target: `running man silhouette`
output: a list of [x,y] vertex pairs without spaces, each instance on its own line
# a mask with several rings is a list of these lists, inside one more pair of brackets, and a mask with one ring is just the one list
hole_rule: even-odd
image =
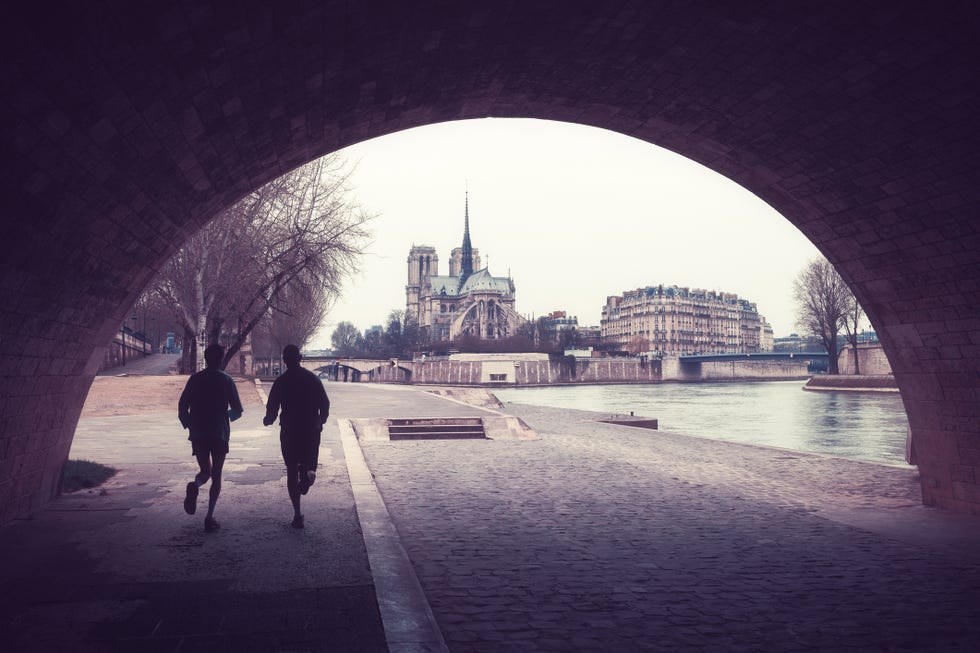
[[266,427],[273,424],[278,414],[280,418],[280,437],[281,449],[287,472],[287,490],[294,509],[293,528],[304,528],[304,519],[300,507],[300,496],[307,494],[309,487],[315,482],[322,427],[329,415],[330,403],[321,380],[313,373],[300,365],[302,357],[297,346],[288,344],[283,350],[282,359],[288,369],[275,380],[269,393],[266,412],[263,423]]
[[210,479],[208,510],[204,523],[205,531],[213,531],[221,527],[214,517],[214,511],[221,489],[221,480],[224,461],[229,450],[230,422],[238,419],[244,411],[234,381],[220,367],[225,348],[213,343],[204,350],[206,368],[189,378],[179,400],[178,415],[182,426],[188,430],[193,454],[197,459],[200,470],[193,481],[187,484],[184,508],[188,514],[195,514],[199,488]]

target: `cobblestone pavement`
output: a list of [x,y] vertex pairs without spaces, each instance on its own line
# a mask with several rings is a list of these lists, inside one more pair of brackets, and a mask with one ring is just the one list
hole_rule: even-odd
[[[973,650],[980,635],[980,520],[921,507],[915,470],[596,423],[597,414],[508,404],[505,411],[523,418],[542,436],[534,441],[448,441],[360,443],[451,651],[934,651]],[[309,526],[299,533],[287,527],[289,514],[275,430],[259,426],[260,411],[250,409],[234,429],[219,511],[221,532],[204,534],[200,514],[189,517],[181,509],[182,487],[196,469],[173,413],[81,419],[71,455],[118,466],[122,470],[99,491],[62,496],[36,516],[0,527],[0,643],[14,651],[74,650],[388,651],[354,499],[335,418],[471,415],[482,411],[409,388],[329,383],[334,414],[325,431],[317,483],[303,503]]]
[[306,529],[290,528],[292,512],[286,490],[277,429],[261,426],[262,411],[252,407],[232,427],[230,453],[225,466],[223,488],[216,513],[222,529],[210,534],[202,530],[209,485],[202,489],[195,516],[183,513],[184,488],[197,470],[174,409],[163,413],[81,419],[70,455],[111,465],[121,470],[100,489],[61,496],[36,515],[0,527],[0,646],[6,651],[246,651],[358,651],[378,653],[388,650],[335,419],[324,430],[317,481],[303,500]]
[[535,442],[445,441],[362,443],[362,448],[451,651],[973,651],[980,636],[980,520],[936,512],[921,506],[915,468],[901,468],[596,423],[592,413],[506,404],[505,411],[525,419],[542,437]]

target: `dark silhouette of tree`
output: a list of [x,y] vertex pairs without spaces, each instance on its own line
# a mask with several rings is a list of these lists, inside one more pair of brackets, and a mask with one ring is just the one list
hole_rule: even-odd
[[559,349],[563,351],[567,349],[575,349],[579,347],[580,343],[580,339],[578,331],[576,327],[570,327],[557,332]]
[[386,356],[385,351],[384,332],[380,330],[371,330],[366,333],[364,337],[364,343],[363,356],[371,358],[381,358]]
[[337,155],[330,155],[264,185],[221,213],[185,244],[159,274],[150,290],[164,302],[184,330],[187,369],[196,369],[206,343],[222,341],[226,346],[225,364],[235,356],[244,342],[263,320],[276,320],[276,324],[268,324],[268,332],[302,346],[316,330],[329,303],[339,295],[344,279],[354,272],[368,235],[366,224],[370,217],[348,198],[351,169]]
[[361,354],[364,348],[364,339],[360,332],[353,323],[346,321],[341,321],[334,330],[331,336],[331,345],[336,356],[353,357]]
[[803,335],[812,336],[819,340],[828,353],[828,374],[839,374],[838,357],[838,336],[843,328],[852,334],[856,361],[857,355],[856,347],[857,325],[863,316],[863,312],[852,292],[836,270],[826,259],[818,258],[807,264],[794,280],[794,299],[796,303],[798,324]]
[[629,353],[635,355],[644,352],[649,351],[650,347],[648,338],[640,335],[634,335],[628,341],[625,348]]

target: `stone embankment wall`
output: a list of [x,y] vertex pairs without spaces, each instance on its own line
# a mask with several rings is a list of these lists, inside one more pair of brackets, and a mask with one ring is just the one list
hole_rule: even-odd
[[150,343],[129,333],[117,333],[107,348],[97,372],[101,374],[105,370],[124,365],[126,361],[133,361],[151,354],[152,350]]
[[[368,373],[356,373],[357,380],[391,383],[402,383],[411,382],[412,372],[401,366],[384,365],[372,370]],[[350,372],[358,372],[355,370],[350,370]]]
[[722,381],[755,380],[787,380],[804,379],[810,376],[807,370],[808,361],[800,359],[770,361],[766,360],[722,361],[683,363],[676,358],[665,358],[663,362],[663,381]]
[[[519,360],[505,360],[499,357],[491,360],[447,360],[414,362],[411,380],[413,384],[516,386],[611,383],[653,383],[665,381],[779,380],[804,379],[808,377],[806,360],[767,361],[758,359],[739,361],[680,363],[678,359],[649,360],[637,358],[619,358]],[[372,380],[394,380],[381,375],[373,375]]]
[[898,385],[893,375],[818,375],[811,378],[803,388],[807,390],[842,391],[875,392],[899,392]]
[[[881,343],[863,343],[858,345],[858,353],[857,357],[861,375],[892,375],[892,369]],[[855,375],[854,352],[853,347],[847,346],[839,353],[838,362],[840,374]]]
[[415,384],[476,385],[498,385],[502,386],[607,383],[649,383],[661,381],[661,361],[645,361],[625,359],[588,359],[522,360],[456,361],[452,360],[415,362],[411,381]]

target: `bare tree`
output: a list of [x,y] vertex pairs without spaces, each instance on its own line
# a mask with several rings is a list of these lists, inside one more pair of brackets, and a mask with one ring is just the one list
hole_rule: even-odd
[[638,335],[633,335],[628,341],[625,348],[629,353],[635,355],[649,350],[650,347],[648,338]]
[[[153,287],[185,329],[185,341],[194,341],[195,360],[190,361],[192,370],[201,364],[203,348],[208,342],[224,341],[227,345],[225,363],[235,356],[247,337],[264,320],[276,319],[289,325],[288,336],[294,344],[303,345],[321,321],[326,306],[339,295],[344,279],[355,271],[368,236],[366,223],[370,218],[348,199],[348,183],[352,170],[337,155],[330,155],[268,183],[221,213],[183,246],[159,275]],[[271,328],[286,337],[283,324]]]
[[326,299],[323,295],[322,288],[307,286],[302,279],[284,288],[277,300],[276,309],[271,311],[259,324],[265,328],[269,345],[276,358],[286,345],[293,344],[302,347],[315,333],[321,324],[323,315],[323,306]]
[[331,344],[336,355],[348,357],[356,355],[364,348],[364,341],[363,337],[353,323],[346,321],[340,321],[331,336]]
[[811,335],[819,339],[829,355],[828,373],[838,375],[838,335],[848,321],[851,309],[860,311],[860,307],[853,308],[857,303],[850,289],[833,266],[826,259],[818,258],[808,263],[794,280],[794,298],[797,305],[798,324],[805,335]]
[[845,310],[842,319],[842,325],[846,339],[852,348],[854,363],[854,372],[856,376],[861,374],[858,352],[858,339],[859,327],[864,318],[864,312],[852,291],[848,287],[845,302]]
[[402,355],[406,349],[405,334],[405,310],[393,309],[388,314],[383,340],[384,344],[384,355],[395,357]]

